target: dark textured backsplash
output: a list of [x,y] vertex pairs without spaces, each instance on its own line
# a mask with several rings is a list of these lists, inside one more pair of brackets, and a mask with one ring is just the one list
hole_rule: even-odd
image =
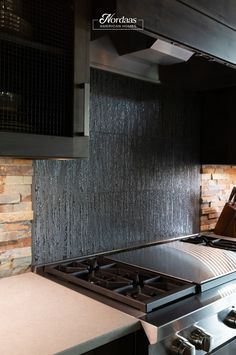
[[34,265],[120,248],[164,238],[192,233],[199,231],[199,104],[197,95],[174,91],[152,84],[100,71],[91,70],[91,129],[90,156],[89,160],[57,161],[35,161],[34,202],[35,219],[33,227],[33,255]]

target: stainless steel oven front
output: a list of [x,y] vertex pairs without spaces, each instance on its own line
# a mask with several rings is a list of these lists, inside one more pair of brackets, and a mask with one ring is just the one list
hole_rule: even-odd
[[215,354],[219,355],[236,354],[236,280],[225,284],[200,294],[194,295],[141,317],[142,323],[150,342],[149,349],[149,355],[196,355]]
[[230,342],[226,344],[217,350],[212,353],[212,354],[217,355],[232,355],[236,354],[236,339],[235,339]]

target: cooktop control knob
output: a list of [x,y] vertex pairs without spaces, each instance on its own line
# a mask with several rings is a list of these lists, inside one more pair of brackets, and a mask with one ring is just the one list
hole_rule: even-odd
[[232,310],[231,310],[224,320],[224,323],[228,326],[232,328],[236,328],[236,310],[234,309]]
[[202,329],[197,327],[195,327],[190,334],[188,338],[189,341],[195,346],[197,350],[202,350],[206,352],[208,352],[211,350],[212,344],[212,339],[213,339],[211,335],[207,333]]
[[179,336],[172,342],[171,347],[171,354],[174,355],[195,355],[195,348],[192,344],[188,342],[188,340],[182,337]]

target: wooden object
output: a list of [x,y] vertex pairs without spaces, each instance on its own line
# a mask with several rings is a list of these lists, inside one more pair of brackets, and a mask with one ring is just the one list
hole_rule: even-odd
[[236,238],[236,212],[235,214],[225,231],[225,235],[227,236]]
[[226,203],[223,209],[215,228],[214,233],[217,234],[232,237],[236,237],[236,207],[230,203]]

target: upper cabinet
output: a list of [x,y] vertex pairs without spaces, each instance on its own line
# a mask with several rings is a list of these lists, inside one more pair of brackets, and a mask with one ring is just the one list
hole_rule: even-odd
[[219,0],[210,1],[202,0],[181,0],[182,2],[183,3],[204,14],[219,22],[236,30],[236,13],[235,0],[223,0],[225,1]]
[[227,164],[232,165],[236,165],[235,133],[236,131],[235,106],[236,92],[236,88],[232,86],[232,88],[210,91],[202,93],[203,104],[202,111],[202,123],[201,160],[202,164],[219,164],[223,165]]
[[89,115],[89,16],[88,1],[84,0],[0,0],[0,156],[9,156],[39,158],[72,158],[88,156],[89,129],[88,123]]

